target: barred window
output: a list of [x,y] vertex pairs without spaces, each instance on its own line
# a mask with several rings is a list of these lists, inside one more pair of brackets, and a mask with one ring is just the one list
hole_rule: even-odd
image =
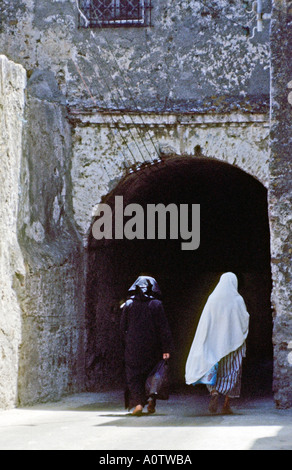
[[79,26],[84,27],[131,26],[147,26],[151,25],[151,0],[80,0]]

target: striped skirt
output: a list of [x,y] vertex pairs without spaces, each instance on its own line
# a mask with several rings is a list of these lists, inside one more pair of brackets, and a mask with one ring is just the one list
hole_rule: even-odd
[[246,342],[242,346],[235,351],[232,352],[220,360],[218,367],[218,369],[216,385],[207,385],[209,392],[215,391],[215,390],[224,395],[227,395],[231,398],[235,398],[240,396],[241,387],[242,365],[242,360],[246,353]]

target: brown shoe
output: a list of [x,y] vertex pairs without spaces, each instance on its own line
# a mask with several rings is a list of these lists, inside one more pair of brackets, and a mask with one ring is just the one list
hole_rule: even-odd
[[154,400],[150,398],[149,402],[148,403],[148,408],[147,406],[148,413],[152,414],[155,413],[156,409],[155,411],[155,402]]
[[230,398],[227,396],[226,396],[224,404],[222,409],[222,413],[225,414],[229,415],[233,414],[233,412],[230,406]]
[[211,395],[211,398],[209,406],[209,412],[212,413],[216,413],[218,408],[218,399],[219,395],[216,393]]
[[228,415],[232,415],[233,413],[232,409],[231,409],[230,405],[224,405],[222,409],[222,413]]

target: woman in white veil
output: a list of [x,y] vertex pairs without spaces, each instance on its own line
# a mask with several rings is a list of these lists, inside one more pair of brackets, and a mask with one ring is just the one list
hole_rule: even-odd
[[238,282],[235,274],[230,272],[222,275],[218,284],[213,292],[209,297],[202,313],[186,364],[186,383],[190,385],[201,383],[206,384],[211,394],[211,400],[209,408],[210,412],[217,412],[218,398],[220,393],[226,396],[223,408],[223,413],[232,413],[229,402],[229,398],[240,397],[242,364],[242,360],[246,352],[246,339],[248,335],[249,323],[249,316],[243,299],[238,292]]

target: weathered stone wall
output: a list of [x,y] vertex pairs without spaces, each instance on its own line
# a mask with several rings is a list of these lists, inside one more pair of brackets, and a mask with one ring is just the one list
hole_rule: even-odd
[[4,56],[0,56],[0,277],[1,281],[0,292],[0,408],[13,407],[17,401],[18,351],[21,339],[21,312],[14,286],[18,278],[24,276],[25,271],[23,259],[17,238],[17,227],[18,195],[21,190],[19,182],[21,166],[22,148],[22,133],[24,110],[24,91],[26,84],[26,73],[22,66],[13,63]]
[[271,31],[271,53],[272,71],[271,94],[271,146],[269,199],[270,213],[273,287],[274,325],[274,345],[275,373],[274,386],[276,403],[281,407],[287,407],[292,406],[292,344],[291,340],[292,324],[292,250],[291,243],[292,215],[291,211],[292,203],[292,133],[291,129],[292,111],[290,88],[292,88],[292,66],[291,59],[292,37],[292,1],[286,1],[274,0],[273,17]]
[[26,276],[18,287],[18,293],[22,310],[22,338],[19,361],[19,402],[24,403],[32,403],[36,401],[60,398],[65,393],[83,390],[84,384],[84,353],[86,341],[84,318],[84,264],[80,240],[74,227],[72,212],[70,171],[71,159],[71,131],[66,116],[66,109],[63,98],[51,72],[36,71],[28,82],[21,180],[22,186],[18,224],[19,238],[26,264]]
[[1,204],[0,208],[1,256],[0,342],[1,358],[0,407],[9,407],[19,403],[24,404],[59,398],[65,393],[79,391],[84,388],[84,354],[86,343],[84,308],[85,285],[84,278],[84,262],[81,242],[73,223],[70,174],[71,156],[71,131],[66,116],[66,106],[51,73],[45,72],[35,72],[26,86],[26,73],[24,69],[1,56],[0,64],[1,142]]

